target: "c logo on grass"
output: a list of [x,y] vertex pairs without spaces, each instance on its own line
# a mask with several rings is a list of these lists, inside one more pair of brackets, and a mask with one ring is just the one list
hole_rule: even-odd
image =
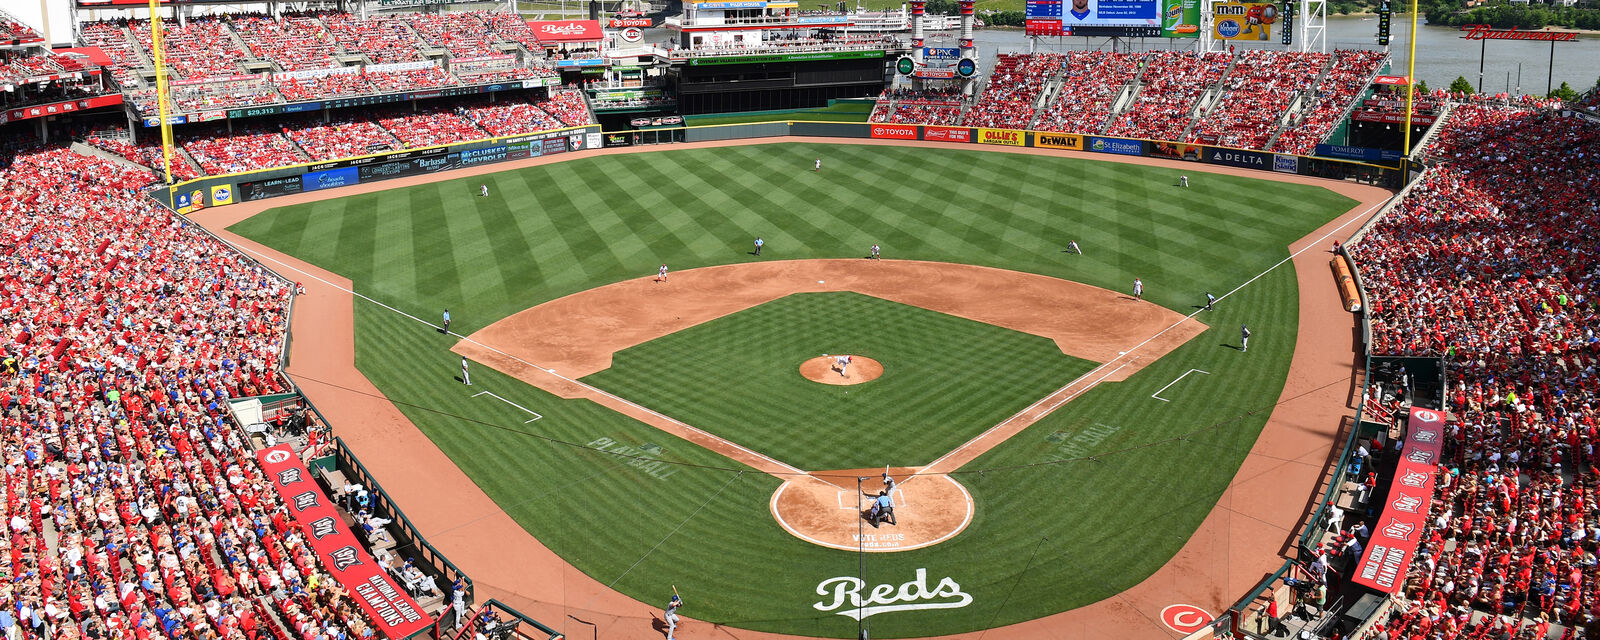
[[1211,623],[1214,619],[1212,615],[1197,606],[1185,604],[1175,604],[1165,607],[1161,612],[1160,617],[1163,623],[1179,633],[1188,634],[1198,631]]

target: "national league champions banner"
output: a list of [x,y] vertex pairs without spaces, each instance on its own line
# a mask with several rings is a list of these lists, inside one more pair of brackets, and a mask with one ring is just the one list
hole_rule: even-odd
[[1429,513],[1444,432],[1444,415],[1431,409],[1411,408],[1402,458],[1397,465],[1394,479],[1380,518],[1353,578],[1356,583],[1391,594],[1397,593],[1404,584],[1406,573],[1413,559]]
[[350,593],[386,637],[396,640],[406,638],[433,623],[412,599],[399,589],[377,565],[339,515],[332,503],[316,483],[305,466],[288,445],[279,445],[256,452],[258,459],[294,520],[298,523],[314,551],[330,574]]

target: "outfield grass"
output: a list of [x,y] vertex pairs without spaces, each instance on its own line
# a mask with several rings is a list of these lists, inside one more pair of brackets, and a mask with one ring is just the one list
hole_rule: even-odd
[[[1096,363],[1064,355],[1051,340],[911,306],[849,292],[795,294],[618,352],[610,368],[587,377],[584,381],[802,469],[823,470],[925,465],[1092,368]],[[796,370],[801,362],[826,353],[850,353],[874,358],[886,367],[883,377],[861,385],[829,386],[806,380]]]
[[[277,209],[233,226],[242,234],[351,278],[361,293],[426,319],[449,307],[462,334],[561,295],[651,273],[663,261],[679,269],[756,260],[855,256],[876,241],[890,258],[937,260],[1010,268],[1126,291],[1134,276],[1146,282],[1146,299],[1187,314],[1206,291],[1225,292],[1286,257],[1286,245],[1354,204],[1321,188],[1210,174],[1194,175],[1192,189],[1175,188],[1179,170],[981,151],[782,143],[598,157]],[[1200,319],[1214,328],[1124,382],[1099,387],[960,470],[979,507],[966,532],[935,548],[867,556],[868,583],[898,585],[925,568],[932,583],[949,576],[974,598],[966,608],[888,613],[869,618],[875,638],[962,632],[1029,619],[1108,598],[1148,576],[1189,538],[1253,443],[1284,381],[1296,331],[1296,278],[1288,266],[1263,277]],[[779,481],[585,401],[565,401],[484,368],[475,369],[474,389],[492,391],[546,416],[525,428],[518,410],[486,397],[473,399],[458,386],[451,340],[391,311],[356,303],[357,366],[492,497],[545,544],[600,581],[646,602],[661,601],[669,583],[694,596],[693,616],[745,628],[853,638],[856,621],[814,608],[820,581],[857,573],[856,555],[803,543],[776,527],[767,504]],[[585,444],[659,445],[661,460],[688,464],[659,479]],[[1246,320],[1256,334],[1248,355],[1226,347]],[[1166,404],[1148,396],[1190,368],[1205,369],[1165,392]],[[768,240],[765,258],[745,254],[756,234]],[[1068,239],[1081,243],[1084,256],[1061,253]],[[809,171],[816,157],[825,159],[822,173]],[[475,197],[484,181],[494,197]]]

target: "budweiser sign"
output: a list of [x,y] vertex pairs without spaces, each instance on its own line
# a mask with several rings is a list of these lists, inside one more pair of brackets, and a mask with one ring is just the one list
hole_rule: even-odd
[[1463,30],[1467,32],[1464,38],[1470,40],[1484,40],[1495,39],[1561,42],[1573,41],[1577,39],[1578,33],[1574,32],[1550,31],[1522,31],[1515,27],[1508,30],[1497,30],[1486,24],[1475,24],[1473,25],[1464,25]]

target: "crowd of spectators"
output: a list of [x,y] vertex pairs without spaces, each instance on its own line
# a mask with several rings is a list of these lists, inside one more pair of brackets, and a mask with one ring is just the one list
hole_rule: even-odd
[[326,124],[310,123],[299,126],[285,126],[282,131],[291,140],[312,160],[330,160],[380,152],[400,148],[400,143],[387,131],[373,121],[347,118]]
[[1262,150],[1278,127],[1279,120],[1297,95],[1310,89],[1331,60],[1330,54],[1253,49],[1237,53],[1231,70],[1222,84],[1223,93],[1216,103],[1192,129],[1186,141]]
[[1551,624],[1584,625],[1600,610],[1600,459],[1596,458],[1600,380],[1595,368],[1600,357],[1600,315],[1595,298],[1600,260],[1600,125],[1546,111],[1457,104],[1424,153],[1434,166],[1364,239],[1350,248],[1369,290],[1373,354],[1445,356],[1449,365],[1446,401],[1450,418],[1429,521],[1405,585],[1406,602],[1380,628],[1390,638],[1486,637],[1488,624],[1474,628],[1468,617],[1475,611],[1494,616],[1492,624],[1542,636]]
[[538,104],[542,109],[558,119],[566,126],[579,126],[595,123],[594,119],[583,96],[579,91],[570,89],[562,89],[554,92],[553,96],[547,101]]
[[227,399],[286,390],[277,373],[291,286],[179,218],[142,199],[136,189],[150,182],[152,175],[61,149],[46,149],[18,154],[0,176],[0,255],[0,432],[5,458],[4,536],[0,559],[8,637],[67,639],[90,638],[371,639],[376,634],[349,594],[329,577],[257,464],[246,436],[225,411]]
[[410,17],[409,23],[423,41],[433,46],[446,49],[453,57],[475,58],[502,53],[495,44],[500,41],[485,21],[490,12],[482,11],[468,12],[453,12],[438,14],[420,13]]
[[[223,18],[206,16],[190,18],[181,26],[174,20],[163,20],[164,60],[180,80],[194,80],[206,78],[235,76],[245,72],[240,63],[249,56],[237,43]],[[150,20],[133,20],[128,23],[137,43],[148,56],[153,49]]]
[[1084,133],[1099,133],[1105,128],[1116,97],[1136,76],[1144,58],[1143,54],[1100,51],[1076,51],[1068,53],[1064,67],[1062,87],[1034,126],[1037,130]]
[[1033,103],[1048,81],[1060,73],[1065,56],[1057,53],[1011,54],[1001,53],[997,55],[996,64],[986,87],[973,108],[967,111],[963,123],[969,126],[1025,129],[1034,115]]
[[291,102],[317,100],[321,98],[360,95],[374,93],[375,89],[367,74],[359,73],[333,73],[319,76],[299,77],[284,77],[274,82],[276,89],[285,101]]
[[79,40],[86,46],[98,47],[113,62],[110,71],[118,84],[126,90],[139,85],[135,69],[148,66],[130,38],[126,19],[116,21],[92,21],[80,23],[79,30]]
[[0,10],[0,40],[26,42],[43,40],[43,36],[36,30]]
[[1354,50],[1337,50],[1334,54],[1334,64],[1317,84],[1313,106],[1297,115],[1279,136],[1273,150],[1285,153],[1309,155],[1314,149],[1345,116],[1354,100],[1363,94],[1382,65],[1387,56],[1383,51]]
[[[163,151],[159,144],[149,144],[135,145],[119,138],[96,136],[90,136],[85,139],[87,144],[122,157],[137,164],[159,171],[164,165]],[[202,177],[179,152],[174,154],[171,160],[172,173],[175,180],[187,180]]]
[[214,110],[280,102],[282,98],[277,89],[262,78],[253,78],[246,80],[186,85],[173,87],[170,93],[172,105],[181,111],[189,112],[207,110]]
[[212,175],[247,171],[308,162],[309,158],[296,147],[293,142],[279,131],[272,131],[250,127],[236,127],[236,131],[230,134],[220,129],[212,130],[186,136],[182,146],[208,175]]
[[[460,113],[492,136],[515,135],[545,130],[563,128],[564,124],[535,103],[523,101],[503,101],[498,103],[460,108]],[[540,101],[548,105],[549,101]]]
[[363,53],[373,63],[407,62],[423,59],[417,46],[422,43],[408,25],[407,20],[399,16],[377,16],[364,19],[348,13],[329,13],[321,18],[323,23],[333,35],[336,42],[346,51]]
[[955,125],[959,123],[964,99],[959,87],[954,85],[939,87],[928,87],[923,89],[897,88],[886,89],[879,97],[869,118],[870,122],[905,124]]
[[377,122],[402,142],[405,148],[414,148],[468,141],[489,137],[487,133],[454,109],[440,106],[413,112],[399,113],[378,118]]
[[232,28],[247,45],[255,57],[268,60],[276,64],[279,71],[287,72],[328,68],[334,66],[333,57],[337,51],[330,33],[315,16],[287,15],[275,19],[261,15],[235,14],[230,17]]
[[1134,102],[1115,117],[1107,132],[1111,135],[1139,137],[1177,141],[1188,127],[1196,102],[1206,89],[1221,81],[1230,61],[1227,55],[1209,55],[1203,57],[1189,51],[1161,51],[1146,54],[1140,76],[1139,89]]

